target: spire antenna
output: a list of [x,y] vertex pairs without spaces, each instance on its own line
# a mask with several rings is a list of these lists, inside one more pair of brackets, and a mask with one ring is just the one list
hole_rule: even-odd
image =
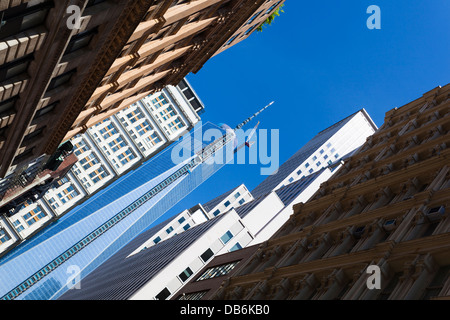
[[234,130],[236,130],[240,129],[244,126],[254,118],[257,116],[266,109],[274,103],[274,101],[273,101],[266,106],[257,112],[255,113],[251,116],[236,126]]

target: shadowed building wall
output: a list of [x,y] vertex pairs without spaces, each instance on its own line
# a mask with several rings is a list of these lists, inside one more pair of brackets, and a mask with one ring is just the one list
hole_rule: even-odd
[[[190,72],[197,72],[209,58],[244,39],[285,1],[270,0],[57,0],[23,0],[19,1],[1,1],[0,11],[0,177],[4,177],[42,154],[51,155],[60,144],[120,110],[169,84],[176,85]],[[80,29],[70,29],[67,23],[76,21],[74,10],[68,10],[70,5],[80,8]]]
[[[338,299],[349,300],[384,299],[397,300],[420,299],[450,299],[450,169],[449,165],[450,153],[450,84],[427,92],[420,98],[400,108],[394,108],[386,113],[384,123],[356,154],[346,160],[342,168],[329,180],[323,183],[318,192],[307,202],[294,205],[294,213],[286,224],[254,254],[248,262],[218,290],[212,299],[302,299],[323,300]],[[380,267],[380,289],[369,289],[366,282],[371,274],[366,271],[371,264]]]

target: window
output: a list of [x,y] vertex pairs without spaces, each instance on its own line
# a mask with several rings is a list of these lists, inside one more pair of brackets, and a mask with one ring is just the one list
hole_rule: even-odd
[[69,82],[72,77],[75,72],[76,74],[76,69],[74,69],[69,71],[68,71],[58,76],[53,78],[50,83],[47,89],[47,92],[65,84]]
[[7,80],[20,74],[26,72],[30,63],[33,59],[33,54],[30,54],[5,64],[0,67],[0,82]]
[[79,164],[86,170],[98,163],[99,163],[99,161],[93,153],[90,153],[89,155],[84,158],[80,160],[79,159]]
[[309,173],[313,173],[314,170],[311,168],[309,171]]
[[323,154],[324,152],[324,150],[322,148],[320,151],[320,154]]
[[195,281],[200,281],[213,278],[218,277],[229,274],[235,267],[239,262],[240,261],[237,261],[233,262],[217,266],[209,268],[199,277]]
[[165,300],[169,297],[171,293],[170,292],[167,288],[165,288],[159,293],[158,294],[155,298],[158,300]]
[[184,282],[190,277],[191,277],[193,273],[191,269],[189,267],[187,268],[180,274],[179,273],[179,278]]
[[145,138],[146,141],[152,146],[153,146],[161,141],[161,140],[157,133],[153,133],[150,137]]
[[238,191],[234,196],[236,200],[240,195],[241,195]]
[[248,35],[255,30],[258,26],[259,25],[255,25],[247,29],[243,36],[247,36]]
[[328,148],[332,147],[331,146],[331,143],[329,143],[325,146]]
[[46,1],[33,6],[26,4],[24,4],[7,9],[3,12],[2,23],[0,30],[0,40],[34,27],[44,23],[46,17],[49,10],[53,5],[52,1]]
[[204,262],[207,262],[214,254],[212,250],[211,249],[207,249],[200,257]]
[[152,128],[146,119],[144,122],[135,127],[135,128],[140,136],[144,135],[147,132],[151,130],[152,130]]
[[294,178],[292,176],[290,179],[289,177],[289,182],[293,182],[294,180]]
[[231,44],[240,34],[240,33],[236,35],[231,38],[226,42],[225,46],[227,46]]
[[9,240],[10,240],[10,237],[8,233],[6,233],[4,229],[0,229],[0,243],[4,243]]
[[238,241],[229,251],[230,252],[235,251],[241,249],[242,249],[242,247],[239,243]]
[[279,1],[275,4],[274,4],[268,9],[267,10],[265,13],[266,14],[268,14],[274,9],[278,6],[281,1]]
[[170,106],[167,107],[167,108],[163,110],[159,113],[164,120],[167,120],[177,115],[177,114],[174,109]]
[[167,230],[166,228],[166,233],[169,234],[174,230],[172,226],[170,226]]
[[131,112],[126,115],[128,119],[131,123],[134,123],[140,119],[143,119],[144,117],[144,116],[138,108],[137,109]]
[[[118,133],[118,132],[115,127],[111,122],[110,124],[103,128],[99,130],[99,133],[102,135],[104,139],[106,139]],[[95,137],[95,134],[94,135]]]
[[126,144],[122,137],[120,136],[117,137],[117,138],[110,142],[108,144],[113,152],[115,152],[122,148],[126,146]]
[[309,167],[309,163],[306,163],[305,166],[305,168],[308,168]]
[[244,202],[245,204],[245,199],[241,199],[240,198],[239,203],[241,206]]
[[172,132],[176,132],[178,128],[179,129],[180,129],[184,127],[184,125],[179,118],[176,118],[176,119],[169,123],[168,122],[168,127],[170,128]]
[[157,97],[151,100],[156,109],[163,106],[163,105],[168,104],[168,103],[165,97],[162,94]]
[[220,213],[220,210],[218,209],[215,211],[214,211],[213,215],[216,216]]
[[317,158],[317,156],[313,156],[312,160],[315,161]]
[[70,200],[79,195],[79,192],[71,185],[65,189],[61,192],[57,194],[58,197],[63,204]]
[[89,45],[90,42],[93,37],[97,32],[97,28],[92,28],[94,29],[87,30],[73,36],[70,41],[68,45],[64,54],[65,55],[71,53]]
[[246,25],[251,24],[259,15],[262,11],[262,10],[256,13],[247,21]]
[[93,6],[99,3],[105,2],[105,0],[89,0],[88,5],[87,3],[86,8]]
[[14,113],[14,106],[17,99],[17,97],[16,97],[0,102],[0,116],[3,114],[10,115],[8,114]]
[[185,220],[184,216],[183,218],[182,216],[178,221],[180,224],[184,222]]
[[227,207],[230,205],[230,201],[226,201],[224,204],[226,208]]
[[297,173],[297,175],[301,175],[302,171],[300,170],[298,170]]
[[89,149],[87,145],[84,140],[82,140],[77,143],[75,143],[74,148],[74,152],[76,156],[78,156],[85,152],[87,152]]
[[185,231],[189,229],[190,227],[189,223],[188,225],[187,223],[183,228]]
[[160,242],[161,240],[161,239],[159,236],[157,237],[153,240],[154,244],[156,244]]
[[335,155],[336,160],[339,156],[339,154],[337,152]]
[[318,167],[322,164],[321,163],[319,160],[316,164],[317,168]]
[[26,223],[30,226],[33,224],[46,216],[46,213],[42,211],[40,207],[39,206],[24,215],[23,217]]
[[223,243],[225,244],[230,241],[233,236],[233,234],[229,231],[228,231],[220,238]]
[[101,166],[98,169],[90,173],[89,176],[92,180],[95,183],[99,182],[99,181],[108,176],[108,174],[105,169]]
[[135,158],[135,156],[133,152],[129,149],[124,152],[118,155],[118,158],[120,162],[124,165]]

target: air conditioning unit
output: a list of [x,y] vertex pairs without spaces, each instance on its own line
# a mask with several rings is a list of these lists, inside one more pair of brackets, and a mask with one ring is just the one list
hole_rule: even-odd
[[444,206],[440,206],[438,207],[434,207],[429,210],[425,215],[429,221],[433,222],[439,220],[444,216],[445,212],[445,208]]

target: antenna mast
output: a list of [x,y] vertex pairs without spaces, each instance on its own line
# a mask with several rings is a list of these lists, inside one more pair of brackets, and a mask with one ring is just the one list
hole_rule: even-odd
[[259,115],[259,114],[270,106],[275,102],[273,101],[266,106],[257,112],[255,113],[251,116],[236,126],[234,130],[236,130],[240,129],[254,118]]

